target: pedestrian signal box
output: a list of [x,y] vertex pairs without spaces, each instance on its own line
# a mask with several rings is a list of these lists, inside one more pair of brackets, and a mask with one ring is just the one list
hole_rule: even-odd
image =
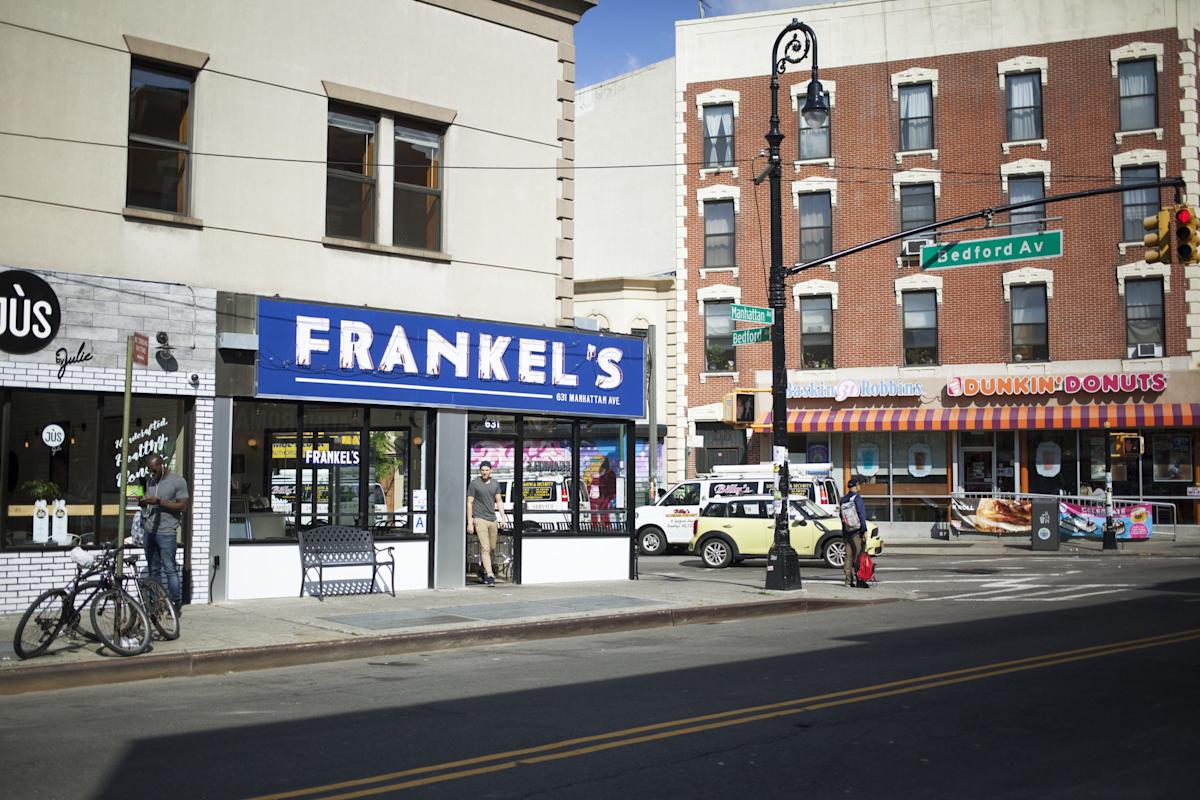
[[734,427],[743,428],[751,427],[756,422],[756,395],[771,392],[767,389],[739,389],[725,395],[723,403],[723,414],[724,422]]
[[1142,436],[1134,433],[1115,433],[1110,435],[1110,452],[1113,458],[1142,456],[1144,448],[1144,440]]

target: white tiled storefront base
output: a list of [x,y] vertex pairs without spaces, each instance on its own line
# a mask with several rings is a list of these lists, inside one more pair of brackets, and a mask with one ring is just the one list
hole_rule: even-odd
[[[43,552],[0,552],[0,614],[21,613],[44,591],[55,588],[61,588],[75,576],[75,566],[66,550],[54,550]],[[144,552],[139,548],[130,548],[125,551],[127,555],[137,554],[139,558],[138,567],[140,572],[145,569]],[[177,563],[182,581],[183,575],[183,553],[181,549],[177,554]],[[194,590],[192,602],[207,602],[207,581],[204,587],[205,600],[198,600]],[[200,578],[193,571],[193,584],[199,589]]]
[[[230,546],[228,558],[228,599],[233,600],[287,597],[298,597],[301,577],[298,543]],[[394,548],[395,570],[395,587],[396,591],[428,588],[428,541],[376,541],[377,549]],[[369,580],[372,575],[370,567],[344,567],[325,570],[325,580]],[[307,580],[315,581],[318,573],[313,569]],[[387,570],[382,570],[384,582],[390,577]]]

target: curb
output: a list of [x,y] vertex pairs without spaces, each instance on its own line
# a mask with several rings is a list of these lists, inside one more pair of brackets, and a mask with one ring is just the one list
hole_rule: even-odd
[[800,598],[725,605],[647,611],[591,617],[582,617],[443,631],[429,631],[351,638],[312,643],[283,644],[221,650],[152,655],[63,665],[11,668],[0,672],[0,696],[162,678],[197,677],[362,658],[554,638],[667,627],[896,602],[896,597],[873,600],[830,600]]

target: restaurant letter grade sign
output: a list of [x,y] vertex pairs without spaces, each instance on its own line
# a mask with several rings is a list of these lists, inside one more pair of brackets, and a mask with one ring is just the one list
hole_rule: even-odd
[[260,298],[258,310],[259,335],[258,392],[260,396],[349,400],[445,407],[639,418],[644,415],[644,341],[639,338],[360,308],[319,305]]

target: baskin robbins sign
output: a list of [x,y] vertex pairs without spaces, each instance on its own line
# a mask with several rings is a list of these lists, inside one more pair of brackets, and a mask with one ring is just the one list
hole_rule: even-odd
[[257,374],[259,397],[329,399],[505,411],[520,411],[637,418],[644,415],[644,340],[639,338],[360,308],[349,308],[261,298],[258,305],[259,351]]
[[1034,375],[1024,376],[954,377],[947,382],[946,392],[949,397],[1075,394],[1112,394],[1161,393],[1166,389],[1168,374],[1161,372],[1144,372],[1142,373]]

